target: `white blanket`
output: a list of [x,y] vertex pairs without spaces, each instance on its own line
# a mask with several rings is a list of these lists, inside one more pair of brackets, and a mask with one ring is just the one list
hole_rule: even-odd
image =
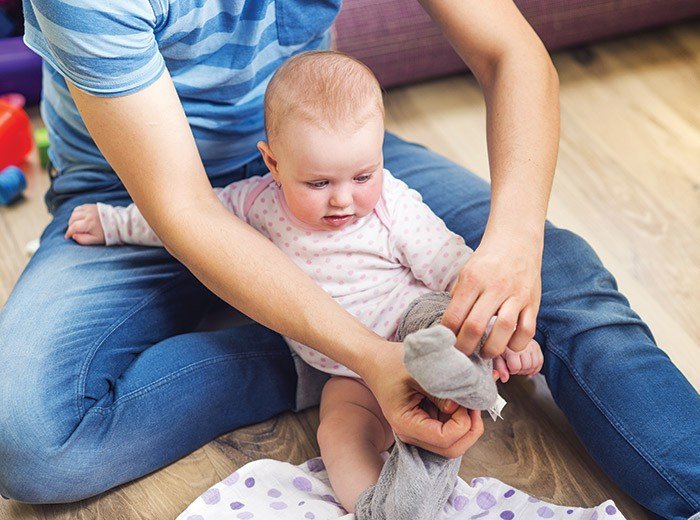
[[[206,491],[178,516],[178,520],[268,519],[303,520],[322,520],[334,518],[354,519],[354,515],[347,513],[335,499],[322,460],[314,458],[298,466],[283,462],[266,459],[249,463]],[[555,519],[578,520],[625,520],[611,499],[591,509],[556,505],[541,501],[494,478],[477,477],[468,484],[460,479],[443,510],[436,516],[436,520],[478,519],[491,520]]]

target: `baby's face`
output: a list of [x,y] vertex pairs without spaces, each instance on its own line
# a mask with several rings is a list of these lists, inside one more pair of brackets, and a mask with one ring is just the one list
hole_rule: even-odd
[[378,115],[370,119],[358,130],[351,132],[330,131],[305,123],[287,125],[280,136],[279,145],[276,149],[278,176],[289,209],[296,218],[309,227],[321,230],[339,230],[372,212],[380,197],[382,188],[383,157],[382,148],[384,129],[382,117]]

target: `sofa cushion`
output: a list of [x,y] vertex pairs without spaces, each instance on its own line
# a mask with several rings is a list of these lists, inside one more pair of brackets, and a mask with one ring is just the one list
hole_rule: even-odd
[[[363,61],[374,71],[382,85],[387,87],[463,71],[467,68],[416,0],[345,0],[335,25],[335,47]],[[572,46],[689,18],[700,15],[700,0],[516,0],[516,4],[543,41],[549,50]]]

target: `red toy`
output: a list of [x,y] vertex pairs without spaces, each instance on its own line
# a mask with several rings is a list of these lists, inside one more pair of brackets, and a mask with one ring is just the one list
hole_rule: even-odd
[[21,107],[9,103],[4,99],[0,101],[0,171],[9,165],[18,165],[22,163],[30,152],[33,144],[32,131],[30,120],[27,114]]

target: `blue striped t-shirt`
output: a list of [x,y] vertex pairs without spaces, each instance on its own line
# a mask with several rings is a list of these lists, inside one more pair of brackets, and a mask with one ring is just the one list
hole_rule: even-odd
[[328,30],[340,7],[340,0],[138,0],[112,1],[77,0],[25,0],[25,43],[44,58],[42,117],[48,129],[51,143],[50,157],[62,176],[74,172],[108,172],[112,171],[90,136],[67,89],[64,77],[86,92],[99,96],[120,96],[139,91],[154,82],[168,68],[192,130],[207,173],[212,176],[234,169],[256,156],[256,142],[263,137],[263,94],[272,74],[285,59],[298,52],[328,46]]

